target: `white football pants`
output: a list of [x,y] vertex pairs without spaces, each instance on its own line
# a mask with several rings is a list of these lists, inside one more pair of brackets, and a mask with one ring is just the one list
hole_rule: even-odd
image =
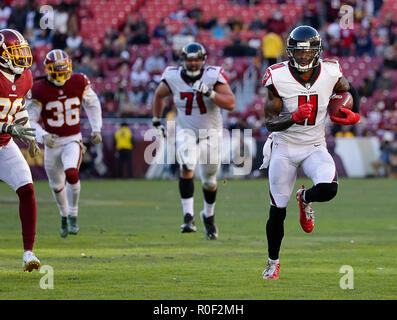
[[33,183],[30,168],[16,143],[11,139],[7,145],[0,148],[0,180],[5,182],[12,187],[14,191],[23,186],[30,183]]
[[273,143],[269,167],[269,183],[271,202],[274,206],[281,208],[287,207],[296,182],[297,172],[298,168],[302,167],[305,175],[312,180],[315,185],[319,183],[330,183],[335,179],[336,173],[335,164],[332,157],[328,151],[325,144],[303,145],[297,145],[284,142],[279,141]]

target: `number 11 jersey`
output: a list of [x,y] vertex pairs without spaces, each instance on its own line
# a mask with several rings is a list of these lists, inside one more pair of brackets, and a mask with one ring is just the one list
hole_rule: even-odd
[[309,118],[302,122],[293,124],[292,126],[283,131],[271,133],[286,142],[297,144],[306,144],[325,143],[325,124],[328,104],[333,92],[334,87],[343,74],[338,62],[336,60],[320,59],[320,63],[314,70],[312,77],[307,81],[303,80],[295,68],[291,67],[287,61],[282,62],[271,66],[267,69],[263,78],[263,86],[267,87],[276,96],[282,99],[283,103],[282,113],[288,113],[295,112],[300,105],[310,101],[313,106],[312,112]]

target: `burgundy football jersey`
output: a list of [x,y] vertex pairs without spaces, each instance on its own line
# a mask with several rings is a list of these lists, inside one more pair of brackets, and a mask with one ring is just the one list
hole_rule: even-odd
[[33,84],[32,93],[32,100],[36,100],[42,107],[41,116],[45,130],[50,133],[60,136],[71,136],[80,132],[80,126],[81,104],[85,90],[90,83],[88,78],[84,74],[78,73],[74,73],[71,77],[63,86],[59,87],[52,84],[46,79],[40,79]]
[[[15,118],[15,114],[19,112],[20,109],[24,103],[24,98],[32,87],[33,82],[31,70],[27,69],[20,75],[16,75],[14,83],[13,83],[8,79],[0,72],[0,122],[10,124],[12,124]],[[7,134],[0,134],[0,146],[7,145],[11,138],[11,136]]]

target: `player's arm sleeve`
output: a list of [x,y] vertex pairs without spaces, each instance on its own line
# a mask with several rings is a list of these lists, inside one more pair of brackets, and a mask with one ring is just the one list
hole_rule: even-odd
[[[14,119],[13,123],[21,125],[26,128],[30,128],[32,127],[29,120],[29,116],[27,108],[27,98],[31,97],[31,91],[29,91],[27,95],[23,98],[22,104],[20,108],[16,114],[14,115]],[[30,137],[30,136],[26,138],[30,140],[34,140],[34,137]]]
[[268,68],[266,71],[262,80],[262,85],[268,89],[273,95],[274,97],[281,98],[273,82],[273,81],[270,69]]
[[263,86],[268,89],[268,98],[265,103],[264,109],[265,113],[265,125],[269,132],[283,131],[287,129],[292,126],[295,122],[292,117],[292,113],[286,112],[282,112],[283,108],[283,101],[273,82],[271,71],[268,67],[265,73],[262,82]]
[[35,133],[36,135],[36,139],[38,143],[43,143],[43,136],[47,134],[49,134],[45,129],[41,127],[39,123],[42,107],[40,103],[36,100],[28,100],[26,104],[27,105],[26,109],[28,114],[29,121],[32,128],[36,129]]
[[167,67],[164,71],[161,76],[160,82],[163,82],[167,87],[171,94],[172,92],[171,87],[169,81],[169,76],[170,70],[178,70],[174,67],[172,69],[169,67]]
[[86,112],[93,133],[94,132],[101,132],[102,124],[102,114],[101,105],[99,99],[97,95],[91,87],[89,86],[85,91],[83,95],[83,106]]

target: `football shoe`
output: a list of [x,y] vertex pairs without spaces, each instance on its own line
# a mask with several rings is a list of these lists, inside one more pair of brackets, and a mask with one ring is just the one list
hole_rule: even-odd
[[195,232],[197,231],[197,229],[195,225],[194,218],[191,214],[188,213],[184,215],[184,222],[181,226],[181,231],[182,233]]
[[265,269],[262,274],[263,275],[263,279],[279,279],[279,275],[280,263],[277,261],[273,262],[269,261],[268,262]]
[[61,217],[61,223],[60,232],[60,236],[64,238],[65,237],[67,237],[68,233],[68,226],[67,217]]
[[32,251],[28,250],[24,252],[23,257],[23,264],[22,262],[23,271],[27,271],[30,272],[34,270],[34,269],[38,270],[40,267],[40,262],[38,258],[34,255]]
[[202,212],[201,210],[200,217],[201,219],[204,224],[206,234],[206,238],[209,240],[217,240],[218,236],[218,230],[214,222],[214,216],[206,217],[203,210]]
[[299,205],[300,215],[300,223],[303,230],[308,233],[312,232],[314,228],[314,212],[312,208],[312,204],[308,203],[303,200],[303,194],[305,190],[304,184],[303,186],[302,184],[302,188],[297,191],[296,196]]
[[73,217],[69,216],[68,219],[68,230],[69,234],[77,235],[76,234],[78,233],[79,229],[79,227],[77,223],[77,217]]

